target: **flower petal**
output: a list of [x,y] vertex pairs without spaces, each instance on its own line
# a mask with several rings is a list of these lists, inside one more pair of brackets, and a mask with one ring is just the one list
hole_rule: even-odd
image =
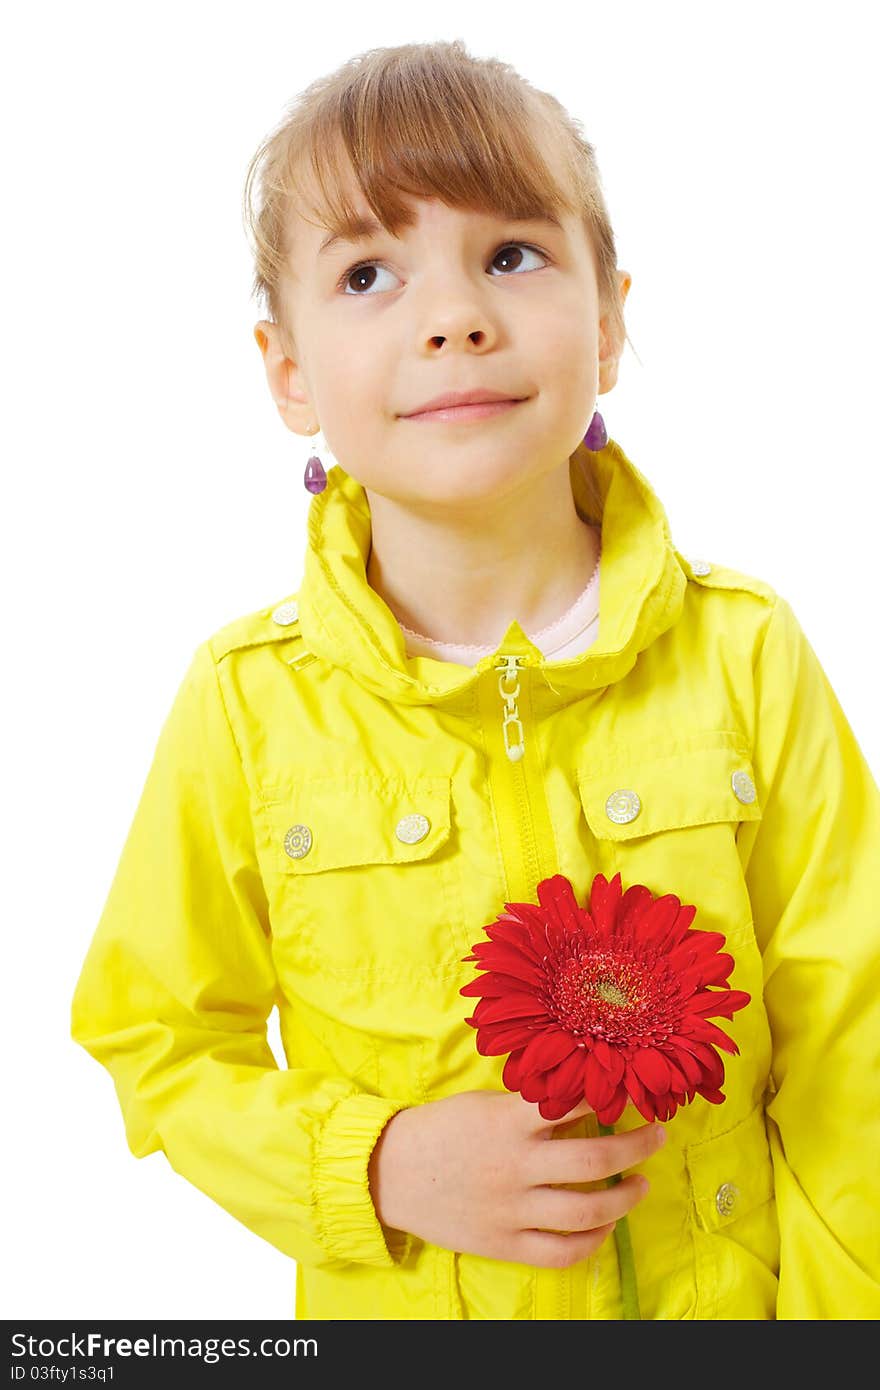
[[531,1102],[537,1102],[547,1097],[548,1092],[546,1071],[532,1072],[523,1075],[522,1082],[519,1090],[524,1099]]
[[724,984],[735,966],[734,958],[728,953],[709,952],[693,945],[690,941],[686,941],[666,956],[667,967],[679,976],[683,986],[691,987],[690,982],[686,977],[695,976],[693,988],[711,984]]
[[596,1112],[599,1122],[604,1125],[613,1125],[620,1116],[626,1105],[628,1097],[625,1086],[621,1084],[616,1090],[610,1102],[604,1107]]
[[642,1095],[640,1102],[634,1102],[640,1113],[646,1121],[652,1122],[658,1118],[658,1100],[662,1103],[663,1097],[657,1098],[653,1093],[645,1091]]
[[744,991],[732,989],[726,991],[723,1006],[717,1010],[718,1015],[731,1019],[733,1013],[746,1006],[751,1001],[751,995]]
[[549,1071],[547,1079],[547,1092],[549,1096],[558,1097],[579,1090],[583,1096],[584,1090],[584,1070],[587,1050],[577,1045],[570,1054]]
[[653,899],[651,891],[644,885],[636,883],[629,886],[622,896],[618,917],[618,924],[621,931],[634,937],[639,932],[641,919]]
[[546,1098],[538,1104],[539,1114],[545,1119],[561,1119],[579,1104],[579,1097],[570,1097],[559,1100]]
[[665,1122],[672,1118],[678,1107],[678,1103],[676,1098],[671,1091],[664,1096],[657,1098],[655,1102],[655,1111],[656,1119],[660,1121]]
[[527,928],[519,925],[515,933],[510,924],[504,923],[497,932],[487,927],[488,939],[476,943],[472,949],[479,959],[495,962],[498,957],[495,953],[499,953],[502,962],[508,953],[528,964],[538,971],[542,971],[544,967],[544,950],[538,951]]
[[512,1051],[505,1062],[502,1074],[502,1079],[506,1088],[511,1091],[519,1091],[521,1082],[521,1074],[520,1063],[525,1047]]
[[678,1054],[674,1059],[666,1052],[664,1052],[664,1061],[669,1070],[671,1078],[671,1088],[679,1093],[684,1093],[688,1087],[688,1079],[686,1074],[679,1064]]
[[618,1050],[611,1048],[604,1038],[598,1037],[592,1040],[592,1050],[597,1060],[610,1075],[615,1085],[621,1081],[624,1071],[624,1059]]
[[519,1048],[524,1048],[531,1039],[527,1031],[521,1026],[494,1025],[487,1029],[478,1029],[476,1039],[477,1052],[484,1056],[495,1056]]
[[572,937],[575,933],[565,930],[541,905],[529,904],[520,904],[520,911],[528,932],[532,949],[539,960],[544,961],[549,950],[554,956],[566,953]]
[[739,1049],[736,1043],[718,1027],[707,1019],[695,1014],[690,1017],[687,1024],[687,1031],[697,1039],[711,1044],[733,1054],[738,1054]]
[[703,1078],[703,1069],[696,1057],[683,1046],[679,1046],[675,1037],[669,1040],[676,1044],[675,1063],[685,1078],[686,1086],[694,1086]]
[[615,874],[610,883],[600,871],[594,876],[590,890],[589,912],[599,934],[606,937],[611,934],[615,924],[617,908],[621,897],[621,877],[619,872]]
[[482,996],[487,997],[497,997],[522,990],[523,983],[527,982],[524,977],[520,978],[494,971],[488,971],[459,989],[459,994],[466,997]]
[[746,1005],[752,997],[744,991],[723,989],[721,990],[702,991],[691,996],[686,1003],[687,1009],[694,1014],[715,1015],[731,1018],[732,1014]]
[[702,984],[707,985],[724,985],[735,967],[735,961],[731,954],[724,952],[719,953],[703,963],[703,977]]
[[625,1063],[624,1083],[627,1091],[634,1105],[641,1110],[646,1101],[646,1093],[643,1085],[629,1062]]
[[640,1048],[634,1054],[631,1066],[646,1088],[660,1096],[669,1090],[671,1082],[671,1076],[664,1057],[653,1048]]
[[568,878],[561,874],[556,874],[537,883],[537,892],[540,905],[544,910],[546,919],[554,923],[565,933],[579,934],[582,929],[579,906],[575,897],[573,888]]
[[542,1020],[550,1018],[544,1005],[534,994],[510,992],[499,998],[481,998],[474,1010],[474,1016],[480,1026],[490,1023],[528,1017]]
[[577,1040],[573,1035],[555,1028],[544,1028],[535,1035],[527,1045],[521,1063],[521,1073],[545,1070],[562,1061],[578,1045]]
[[682,953],[693,952],[698,956],[707,959],[715,955],[720,948],[725,944],[726,939],[723,934],[707,930],[691,930],[683,937],[675,947],[668,952],[671,961],[679,968],[686,962],[682,957]]
[[584,1093],[589,1102],[597,1112],[610,1103],[617,1090],[617,1081],[605,1070],[592,1051],[588,1051],[584,1063]]
[[636,931],[636,938],[641,946],[657,945],[667,934],[676,921],[681,903],[680,899],[675,894],[665,894],[653,900],[641,915]]
[[690,933],[689,928],[696,911],[695,905],[681,904],[677,914],[666,932],[653,943],[656,949],[668,959],[668,955],[684,940],[694,933]]
[[493,940],[476,943],[472,949],[474,957],[487,967],[496,969],[519,976],[526,968],[543,978],[544,973],[544,965],[530,948],[524,948],[515,943]]

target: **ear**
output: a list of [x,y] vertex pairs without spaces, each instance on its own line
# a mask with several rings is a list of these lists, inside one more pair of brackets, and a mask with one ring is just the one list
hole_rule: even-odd
[[[619,362],[624,345],[624,341],[608,310],[600,318],[599,371],[598,393],[602,394],[612,389],[617,382]],[[621,312],[632,282],[629,272],[622,270],[617,270],[618,288]]]
[[299,364],[287,355],[278,324],[270,320],[261,320],[254,326],[253,335],[262,355],[270,392],[283,421],[293,432],[304,435],[313,434],[317,427],[316,411],[310,401],[307,385]]

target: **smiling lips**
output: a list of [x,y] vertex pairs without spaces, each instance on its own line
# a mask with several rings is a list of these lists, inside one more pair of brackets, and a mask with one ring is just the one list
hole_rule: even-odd
[[442,394],[424,403],[415,412],[400,417],[405,419],[437,421],[474,420],[504,413],[520,402],[524,398],[515,398],[498,391],[482,389],[470,391],[453,391]]

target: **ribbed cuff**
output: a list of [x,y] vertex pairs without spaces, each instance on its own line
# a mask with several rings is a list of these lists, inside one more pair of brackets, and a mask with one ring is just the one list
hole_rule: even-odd
[[312,1200],[321,1241],[328,1253],[340,1259],[391,1268],[409,1256],[413,1238],[411,1234],[385,1226],[378,1220],[369,1187],[368,1168],[370,1157],[384,1127],[393,1115],[404,1107],[404,1103],[362,1092],[341,1098],[328,1112],[316,1138]]

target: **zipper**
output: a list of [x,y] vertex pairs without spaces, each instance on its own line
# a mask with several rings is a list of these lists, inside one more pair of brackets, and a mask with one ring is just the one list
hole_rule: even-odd
[[[502,729],[508,759],[515,762],[520,761],[525,751],[523,726],[519,717],[517,701],[520,691],[518,672],[518,663],[523,663],[526,658],[512,654],[500,655],[495,668],[502,670],[498,682],[499,691],[505,706],[502,721]],[[516,725],[519,731],[519,741],[512,743],[509,731],[512,725]],[[511,678],[514,682],[513,689],[508,688]]]
[[496,663],[499,693],[502,701],[502,735],[507,759],[514,767],[514,789],[517,805],[517,819],[522,832],[522,842],[524,846],[525,875],[529,885],[529,895],[543,874],[540,863],[525,760],[525,728],[519,710],[519,699],[521,694],[520,669],[526,664],[527,658],[521,655],[500,655]]
[[[478,687],[483,725],[486,732],[490,786],[496,813],[509,901],[535,901],[537,883],[556,872],[554,834],[546,798],[539,753],[531,712],[531,668],[536,665],[536,657],[531,653],[499,652]],[[540,1319],[571,1320],[572,1271],[537,1267],[535,1274],[535,1316]]]

